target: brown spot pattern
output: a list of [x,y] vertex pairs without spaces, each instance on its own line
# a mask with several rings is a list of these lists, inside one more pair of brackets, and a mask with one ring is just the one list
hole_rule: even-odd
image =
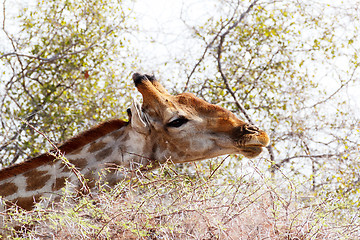
[[17,192],[18,188],[15,184],[10,182],[11,183],[5,183],[1,185],[0,186],[0,196],[5,197],[13,194]]
[[51,175],[46,171],[39,171],[35,169],[34,170],[27,172],[23,174],[26,178],[27,176],[26,183],[26,191],[31,191],[35,190],[40,189],[45,186],[47,182],[51,177]]
[[60,177],[62,178],[58,178],[54,181],[56,182],[52,185],[52,191],[56,191],[59,190],[65,186],[66,180],[68,178],[64,177]]
[[41,195],[39,194],[37,195],[28,197],[18,198],[13,201],[14,202],[20,207],[26,210],[31,210],[33,208],[34,204],[40,200]]
[[130,138],[129,134],[127,134],[123,136],[121,140],[123,142],[125,142],[129,140]]
[[94,188],[95,186],[96,181],[95,178],[95,173],[94,175],[95,171],[93,170],[88,170],[90,171],[84,174],[84,178],[87,180],[87,184],[89,188]]
[[76,155],[80,153],[83,149],[84,148],[81,148],[77,149],[71,152],[72,155]]
[[95,157],[97,161],[100,161],[104,159],[112,154],[113,150],[112,148],[109,148],[105,149],[96,154]]
[[123,135],[125,133],[123,131],[119,130],[118,131],[114,131],[113,134],[112,132],[110,136],[115,139],[117,139]]
[[80,158],[76,159],[69,159],[69,162],[73,164],[74,164],[75,167],[79,169],[82,169],[88,165],[88,163],[87,159],[83,158]]
[[[68,154],[83,147],[87,144],[92,142],[102,137],[111,132],[119,129],[128,125],[128,122],[118,119],[108,121],[104,122],[70,139],[57,148],[63,153]],[[50,154],[46,153],[36,157],[19,164],[6,168],[0,170],[0,181],[17,175],[38,167],[45,164],[49,164],[49,162],[54,160],[54,156]]]
[[105,143],[101,141],[97,142],[91,144],[89,149],[87,150],[91,153],[96,152],[102,149],[106,146],[106,143]]

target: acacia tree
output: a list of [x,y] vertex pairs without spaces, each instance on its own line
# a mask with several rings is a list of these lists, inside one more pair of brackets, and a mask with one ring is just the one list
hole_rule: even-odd
[[[238,173],[246,159],[226,162],[227,156],[216,166],[212,160],[207,162],[211,172],[204,179],[196,165],[196,182],[166,168],[160,175],[161,180],[151,177],[135,182],[139,187],[124,181],[108,195],[105,206],[86,198],[74,208],[79,209],[75,215],[66,211],[47,219],[60,219],[60,224],[51,220],[52,225],[43,224],[47,235],[58,234],[59,227],[69,234],[63,226],[79,226],[82,236],[97,238],[108,229],[116,230],[116,237],[124,230],[131,230],[138,237],[178,236],[178,228],[188,236],[218,237],[215,230],[228,236],[225,229],[237,227],[234,236],[238,238],[240,232],[249,239],[255,230],[264,239],[264,226],[275,236],[291,239],[294,233],[301,238],[323,238],[321,230],[340,231],[347,230],[339,235],[350,238],[359,232],[359,119],[346,100],[346,88],[359,85],[358,70],[359,40],[356,32],[359,14],[355,2],[344,6],[324,5],[310,1],[263,1],[219,0],[218,8],[204,25],[192,27],[193,35],[192,42],[200,43],[201,49],[192,46],[191,56],[167,61],[165,67],[173,70],[170,74],[183,71],[186,81],[178,84],[211,102],[222,105],[268,132],[272,140],[271,145],[261,157],[249,162],[258,174]],[[36,11],[25,11],[20,16],[21,34],[11,35],[5,19],[2,25],[12,49],[0,53],[4,73],[1,79],[1,129],[0,150],[4,165],[40,151],[48,142],[34,128],[44,132],[53,141],[60,141],[78,131],[83,125],[118,114],[124,101],[119,98],[128,88],[125,82],[114,82],[129,74],[134,57],[130,57],[123,34],[130,30],[122,2],[95,0],[83,1],[67,0],[39,2]],[[301,203],[298,211],[292,211],[291,205],[299,203],[298,193],[322,195],[306,210]],[[341,209],[344,220],[339,224],[330,221],[323,216]],[[326,91],[322,86],[327,76],[336,80],[334,90]],[[162,67],[147,60],[147,65],[155,71]],[[251,231],[244,232],[233,220],[241,222]],[[196,224],[204,225],[205,230],[196,236]],[[279,217],[277,206],[281,202],[285,215]],[[147,189],[134,198],[133,189]],[[253,218],[261,218],[260,224],[246,221]],[[169,230],[172,235],[161,235],[162,228]],[[96,216],[89,218],[102,226],[89,224],[88,216]],[[70,216],[76,225],[66,225]],[[271,202],[263,201],[261,196],[269,196]],[[338,64],[338,57],[347,64]],[[163,174],[170,176],[170,180],[162,178]],[[109,207],[109,202],[121,208]],[[66,209],[73,204],[64,202]],[[214,176],[219,172],[231,174]],[[298,221],[299,214],[306,221]],[[35,223],[40,223],[36,212]],[[197,53],[199,57],[193,62],[193,57]],[[170,77],[161,72],[161,78]],[[157,39],[149,36],[155,44]],[[248,208],[256,202],[255,208]],[[193,219],[187,220],[193,214]]]
[[[360,44],[356,32],[359,14],[356,5],[338,6],[313,2],[285,1],[242,1],[224,0],[220,2],[216,17],[212,16],[204,25],[191,27],[195,35],[202,43],[203,49],[193,67],[185,70],[187,81],[185,89],[192,88],[200,95],[214,103],[220,104],[238,113],[250,122],[267,130],[271,137],[271,145],[263,156],[264,165],[278,182],[296,179],[298,189],[308,195],[310,190],[316,194],[324,194],[328,197],[334,193],[340,198],[345,197],[352,204],[360,205],[354,194],[358,194],[360,187],[359,162],[359,119],[343,96],[346,89],[359,83],[359,64],[357,60]],[[323,86],[325,78],[336,79],[328,82],[336,87],[329,94]],[[198,81],[204,76],[208,76],[205,81]],[[339,61],[347,63],[339,65]]]
[[[116,116],[121,116],[123,107],[119,107],[127,100],[123,96],[129,85],[123,80],[128,77],[130,69],[129,62],[134,61],[135,57],[129,57],[133,52],[126,44],[128,31],[136,29],[128,22],[130,11],[126,3],[119,1],[105,1],[101,0],[79,1],[74,0],[66,1],[51,0],[51,1],[38,1],[34,8],[22,10],[17,20],[20,26],[18,32],[11,32],[11,27],[8,23],[9,19],[3,18],[2,30],[7,37],[7,44],[12,47],[0,53],[1,66],[3,74],[0,80],[1,93],[0,98],[1,118],[0,149],[1,165],[7,165],[36,154],[40,151],[49,149],[48,141],[38,132],[44,132],[51,141],[60,142],[79,131],[85,125],[94,124],[94,122]],[[5,14],[9,3],[4,2],[3,9]]]

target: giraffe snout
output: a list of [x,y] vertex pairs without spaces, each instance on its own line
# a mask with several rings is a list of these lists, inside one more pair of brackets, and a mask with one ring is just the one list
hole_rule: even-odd
[[245,124],[245,125],[235,128],[232,135],[233,139],[242,147],[247,146],[266,147],[269,143],[269,138],[267,134],[262,130],[257,127],[250,124]]

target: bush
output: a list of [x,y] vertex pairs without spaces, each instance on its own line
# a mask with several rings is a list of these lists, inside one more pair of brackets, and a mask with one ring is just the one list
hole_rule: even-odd
[[166,165],[156,171],[143,174],[131,174],[136,177],[119,182],[114,188],[109,188],[106,184],[100,186],[98,191],[86,196],[81,196],[64,190],[61,200],[45,208],[45,200],[37,206],[35,210],[29,212],[14,208],[6,213],[4,219],[3,234],[16,239],[172,239],[353,239],[360,235],[358,214],[351,217],[337,217],[336,213],[341,207],[340,201],[329,197],[325,199],[304,197],[298,196],[294,183],[289,181],[290,188],[285,189],[272,183],[271,179],[266,179],[263,174],[255,171],[250,179],[245,175],[234,177],[216,173],[208,175],[200,174],[196,178]]

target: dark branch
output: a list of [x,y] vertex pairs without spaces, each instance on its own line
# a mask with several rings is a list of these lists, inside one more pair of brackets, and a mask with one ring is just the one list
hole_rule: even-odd
[[[218,70],[220,73],[226,88],[231,95],[235,103],[238,108],[242,113],[250,124],[254,125],[254,123],[248,114],[246,110],[238,100],[235,93],[230,86],[229,83],[228,79],[223,71],[221,60],[221,56],[223,47],[223,44],[227,35],[229,34],[231,30],[237,27],[248,14],[258,1],[259,0],[254,0],[250,5],[245,12],[242,13],[236,22],[233,23],[225,32],[220,35],[220,39],[219,44],[217,48],[217,62]],[[270,157],[270,161],[275,164],[275,158],[273,150],[271,145],[270,144],[267,148]]]
[[254,125],[254,124],[250,117],[247,113],[245,109],[240,103],[237,98],[234,91],[232,89],[229,84],[228,78],[226,76],[223,71],[221,61],[221,56],[222,52],[223,44],[227,35],[229,34],[231,30],[238,26],[240,23],[250,11],[257,2],[257,0],[254,0],[250,5],[245,12],[242,13],[237,21],[227,29],[224,33],[220,35],[220,40],[219,44],[217,48],[217,60],[218,70],[220,73],[226,88],[234,99],[235,103],[239,109],[245,117],[249,123]]
[[272,166],[272,171],[276,169],[278,169],[286,163],[290,162],[290,160],[298,158],[326,158],[340,155],[338,154],[321,154],[317,155],[301,155],[289,157],[282,160],[280,162],[273,165]]

